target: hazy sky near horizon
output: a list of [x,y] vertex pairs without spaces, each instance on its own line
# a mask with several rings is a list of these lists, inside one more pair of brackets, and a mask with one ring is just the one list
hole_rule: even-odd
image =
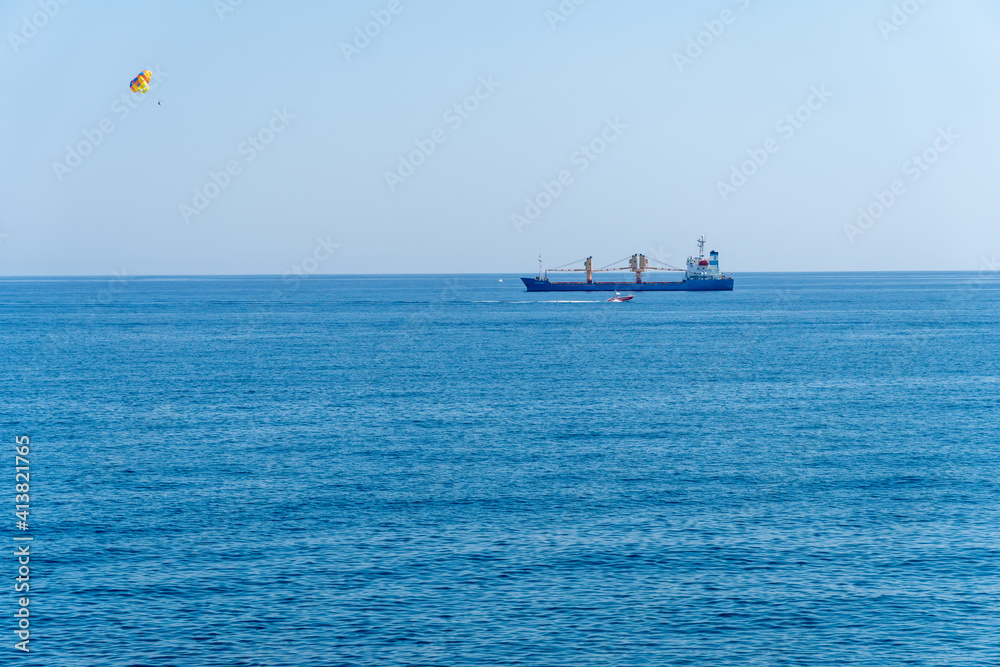
[[[1000,255],[1000,5],[993,0],[847,0],[837,3],[796,3],[761,0],[574,0],[290,2],[215,0],[146,1],[8,0],[1,8],[0,82],[7,94],[0,108],[3,198],[0,208],[0,275],[281,274],[297,266],[319,273],[535,272],[539,252],[551,267],[592,255],[598,267],[638,251],[679,266],[704,232],[726,271],[979,270]],[[154,71],[154,91],[131,97],[128,82],[144,68]]]

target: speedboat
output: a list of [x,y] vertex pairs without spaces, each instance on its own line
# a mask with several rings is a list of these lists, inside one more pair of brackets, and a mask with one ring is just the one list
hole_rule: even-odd
[[607,302],[624,302],[629,301],[635,297],[631,294],[622,295],[618,292],[616,292],[614,297],[608,299]]

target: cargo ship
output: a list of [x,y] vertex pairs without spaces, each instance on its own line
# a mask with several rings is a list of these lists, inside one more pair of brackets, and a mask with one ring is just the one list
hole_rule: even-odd
[[[705,235],[698,238],[699,255],[687,258],[687,269],[653,265],[645,255],[637,254],[632,256],[627,267],[594,269],[592,256],[585,259],[583,268],[560,268],[543,270],[541,257],[539,257],[539,272],[536,278],[521,278],[528,292],[579,291],[732,291],[734,284],[733,275],[720,273],[718,251],[710,251],[708,257],[705,256]],[[634,273],[635,282],[595,282],[594,273],[628,271]],[[650,271],[679,272],[685,274],[681,280],[667,281],[644,281],[644,274]],[[550,281],[548,274],[557,272],[582,272],[586,274],[586,282],[572,281]]]

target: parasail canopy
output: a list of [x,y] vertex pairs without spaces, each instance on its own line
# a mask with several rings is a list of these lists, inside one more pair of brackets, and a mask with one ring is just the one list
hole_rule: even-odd
[[149,90],[149,86],[148,85],[152,77],[152,73],[148,70],[144,70],[137,75],[130,83],[130,89],[134,92],[146,94]]

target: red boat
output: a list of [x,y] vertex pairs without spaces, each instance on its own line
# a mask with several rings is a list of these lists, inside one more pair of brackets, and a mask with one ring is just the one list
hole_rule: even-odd
[[621,293],[616,292],[615,296],[606,300],[609,302],[625,302],[630,300],[634,298],[634,295],[630,294],[624,295],[619,294]]

